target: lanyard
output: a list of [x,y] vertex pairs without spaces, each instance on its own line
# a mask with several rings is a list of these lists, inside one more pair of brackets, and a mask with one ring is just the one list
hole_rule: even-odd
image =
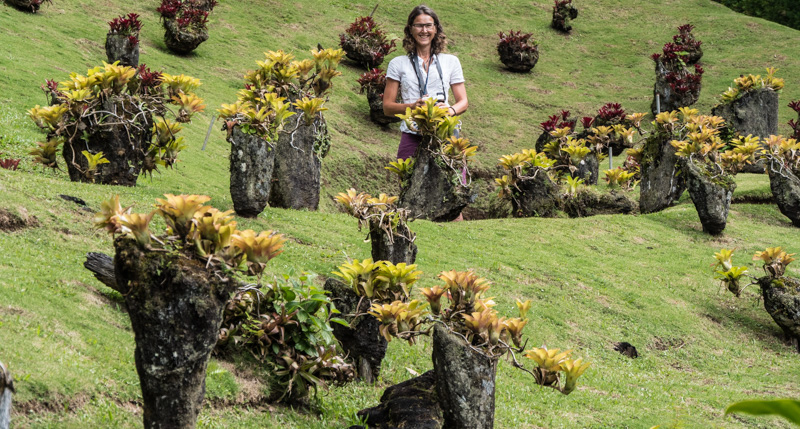
[[[417,54],[414,52],[412,59],[418,80],[419,87],[420,97],[427,95],[427,85],[429,77],[429,74],[427,75],[424,84],[422,78],[422,72],[419,63]],[[443,75],[441,67],[435,55],[432,55],[431,61],[435,64],[439,74],[443,92],[445,90],[444,85]]]

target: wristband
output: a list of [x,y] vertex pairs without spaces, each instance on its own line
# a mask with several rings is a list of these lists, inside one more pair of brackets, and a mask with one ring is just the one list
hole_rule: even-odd
[[451,106],[449,106],[449,109],[452,109],[453,113],[453,116],[458,115],[458,114],[455,108]]

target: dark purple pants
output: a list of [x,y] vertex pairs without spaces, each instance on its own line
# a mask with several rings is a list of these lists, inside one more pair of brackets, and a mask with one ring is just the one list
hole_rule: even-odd
[[420,135],[402,132],[399,146],[397,154],[397,158],[405,160],[406,159],[414,156],[420,143],[421,143],[422,138]]

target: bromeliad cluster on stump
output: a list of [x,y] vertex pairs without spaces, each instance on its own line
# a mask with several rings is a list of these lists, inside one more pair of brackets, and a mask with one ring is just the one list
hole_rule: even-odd
[[[58,151],[61,144],[70,179],[76,181],[131,186],[135,185],[141,171],[152,174],[160,166],[169,168],[176,162],[178,153],[187,147],[183,138],[175,136],[182,128],[181,123],[189,122],[193,114],[204,110],[203,100],[193,92],[200,86],[200,80],[184,75],[171,75],[150,70],[143,64],[137,69],[131,67],[105,63],[102,67],[90,68],[85,76],[73,72],[69,79],[60,83],[48,80],[42,87],[52,104],[44,107],[36,106],[28,111],[30,117],[48,136],[48,141],[37,143],[39,147],[31,152],[39,163],[52,168],[58,168]],[[169,104],[178,108],[176,113],[168,109]],[[168,114],[174,116],[174,121],[167,118]]]
[[340,36],[340,45],[346,54],[347,58],[360,65],[364,66],[368,69],[376,68],[382,64],[386,55],[393,51],[395,47],[395,40],[389,40],[385,34],[371,16],[357,18]]
[[[531,374],[537,384],[554,388],[567,395],[575,389],[576,380],[590,365],[579,359],[574,361],[568,357],[571,351],[548,350],[543,347],[527,351],[525,355],[536,362],[537,368],[528,371],[515,357],[523,351],[522,330],[528,323],[527,313],[532,303],[516,301],[520,317],[510,318],[500,317],[494,307],[494,300],[484,297],[491,284],[471,271],[444,271],[438,276],[445,284],[421,289],[428,302],[396,300],[390,303],[373,302],[369,313],[381,322],[380,331],[387,341],[397,337],[413,344],[417,336],[433,334],[433,371],[388,389],[378,406],[363,410],[358,413],[371,428],[414,427],[437,428],[492,428],[494,423],[495,395],[495,377],[499,358],[508,353],[514,366]],[[414,407],[415,413],[409,413],[404,409],[408,406]],[[427,399],[426,404],[417,400],[421,396]],[[449,302],[448,306],[441,300],[444,296]]]
[[207,26],[208,16],[217,4],[216,0],[162,0],[161,4],[157,11],[161,14],[161,18],[165,31],[164,40],[167,47],[172,51],[179,54],[187,54],[195,50],[198,46],[209,38]]
[[[136,345],[134,357],[142,391],[145,428],[193,428],[200,411],[204,396],[207,363],[219,335],[223,312],[230,295],[239,285],[234,273],[243,270],[260,276],[269,260],[280,253],[284,238],[268,230],[257,234],[251,230],[239,231],[230,211],[223,212],[203,204],[210,200],[208,196],[167,194],[165,199],[157,199],[156,209],[147,214],[131,213],[130,208],[122,208],[118,195],[102,203],[102,210],[94,217],[95,225],[116,236],[114,243],[113,273],[104,282],[123,295],[135,336]],[[157,236],[150,231],[150,222],[156,213],[162,217],[167,227],[165,233]]]
[[113,63],[119,61],[120,65],[134,67],[138,67],[139,63],[139,35],[142,25],[138,14],[134,13],[115,18],[108,22],[109,27],[109,31],[106,37],[105,47],[107,58],[109,63]]
[[701,57],[700,43],[690,34],[693,27],[689,24],[679,27],[680,34],[674,37],[674,42],[665,44],[660,54],[656,53],[651,56],[655,64],[656,81],[654,86],[651,112],[655,115],[661,112],[676,110],[681,107],[690,106],[698,101],[704,69],[692,59]]
[[500,39],[497,46],[497,50],[501,61],[509,70],[517,72],[529,72],[535,66],[538,61],[539,57],[538,43],[531,39],[534,34],[510,30],[507,35],[501,31],[498,35]]
[[476,197],[471,188],[471,177],[468,168],[468,161],[475,153],[477,147],[471,144],[468,139],[454,136],[459,124],[459,116],[448,116],[448,108],[437,106],[435,100],[428,99],[425,105],[414,109],[407,108],[404,115],[397,116],[406,121],[407,127],[421,135],[422,139],[414,159],[413,165],[401,173],[402,186],[398,206],[408,209],[414,217],[440,222],[447,222],[456,219],[464,208]]
[[379,68],[374,68],[364,73],[363,73],[357,81],[360,86],[360,93],[365,93],[366,95],[370,111],[370,119],[374,122],[380,125],[385,126],[389,124],[401,121],[401,119],[395,116],[389,116],[383,113],[383,94],[385,89],[386,79],[385,71]]
[[719,279],[726,288],[738,298],[748,285],[742,285],[743,276],[752,278],[751,284],[755,284],[760,287],[765,309],[784,333],[786,342],[800,353],[800,280],[785,275],[786,267],[795,260],[794,254],[788,254],[779,247],[773,247],[754,254],[753,260],[763,262],[764,276],[757,278],[748,276],[746,266],[732,266],[733,250],[722,249],[714,255],[717,262],[714,268],[715,278]]
[[3,0],[3,4],[8,4],[20,10],[35,13],[39,10],[42,4],[46,2],[52,3],[52,0]]
[[[236,213],[250,217],[258,215],[268,203],[274,207],[316,210],[319,200],[321,159],[326,155],[331,143],[323,113],[332,79],[341,74],[336,68],[344,53],[340,50],[320,49],[311,51],[314,59],[295,61],[293,55],[279,50],[266,52],[266,61],[257,61],[259,68],[245,74],[245,88],[239,91],[235,104],[225,104],[218,111],[224,122],[223,127],[232,146],[230,155],[231,193]],[[289,130],[284,129],[286,122],[293,115],[296,119]]]
[[566,33],[570,32],[572,28],[571,21],[577,18],[578,14],[577,8],[573,5],[572,0],[555,0],[554,2],[551,25],[555,29]]

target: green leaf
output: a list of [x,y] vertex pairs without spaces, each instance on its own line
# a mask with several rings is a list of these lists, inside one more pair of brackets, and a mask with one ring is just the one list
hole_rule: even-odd
[[800,426],[800,401],[794,400],[774,400],[770,401],[758,400],[736,402],[727,408],[725,414],[736,413],[742,413],[754,415],[775,415],[783,417],[796,425]]
[[338,318],[331,318],[330,321],[332,323],[336,323],[346,327],[349,327],[349,325],[344,319]]

